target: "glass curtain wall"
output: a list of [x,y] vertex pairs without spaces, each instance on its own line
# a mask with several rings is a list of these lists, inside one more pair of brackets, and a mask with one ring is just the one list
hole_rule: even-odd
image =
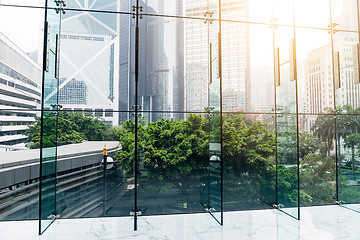
[[[223,223],[222,212],[275,207],[299,220],[299,206],[316,206],[336,203],[356,211],[360,211],[358,126],[359,122],[359,4],[357,0],[271,0],[210,1],[206,0],[148,0],[80,1],[70,0],[63,2],[48,1],[48,8],[37,2],[0,0],[0,49],[0,110],[0,220],[41,219],[40,233],[57,217],[68,218],[114,216],[134,216],[134,229],[142,215],[210,212],[219,223]],[[105,143],[108,150],[106,161],[102,154]],[[19,15],[30,20],[17,24]],[[43,27],[45,18],[51,27]],[[9,166],[16,167],[17,175]]]

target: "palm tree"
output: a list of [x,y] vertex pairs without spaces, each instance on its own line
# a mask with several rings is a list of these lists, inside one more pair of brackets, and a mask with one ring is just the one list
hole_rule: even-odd
[[341,138],[344,140],[344,148],[351,148],[351,153],[352,169],[353,177],[355,177],[355,148],[359,145],[360,135],[359,133],[360,129],[360,109],[358,108],[354,109],[351,105],[346,105],[342,107],[341,106],[340,111],[344,113],[338,115],[337,126],[337,130],[339,138],[338,142],[339,146],[339,152],[341,148],[340,146]]
[[333,145],[333,141],[335,138],[335,112],[333,109],[329,108],[325,108],[325,112],[324,113],[320,113],[311,129],[314,133],[325,145],[325,154],[326,156],[330,156],[330,152]]

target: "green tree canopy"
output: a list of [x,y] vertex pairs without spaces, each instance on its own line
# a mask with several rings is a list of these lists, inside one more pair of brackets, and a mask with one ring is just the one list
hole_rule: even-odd
[[[96,118],[89,116],[83,116],[82,114],[62,111],[57,114],[53,113],[48,113],[44,114],[43,133],[43,147],[51,147],[74,143],[79,143],[85,140],[92,141],[115,140],[113,135],[109,133],[110,127]],[[36,123],[28,128],[25,133],[28,137],[26,141],[34,143],[29,148],[40,148],[41,130],[41,118],[36,116]]]

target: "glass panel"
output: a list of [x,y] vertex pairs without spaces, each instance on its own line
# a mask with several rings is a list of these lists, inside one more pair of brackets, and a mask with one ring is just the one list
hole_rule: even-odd
[[1,3],[1,5],[20,6],[25,7],[45,7],[45,1],[31,0],[2,0]]
[[281,25],[289,26],[293,26],[294,24],[294,0],[272,0],[273,4],[272,10],[273,14],[273,19],[272,17],[271,22],[274,22]]
[[263,209],[267,207],[272,207],[276,202],[276,147],[274,121],[274,115],[270,114],[254,114],[232,113],[226,113],[223,117],[223,143],[224,159],[227,159],[224,163],[224,210],[229,211],[234,211],[254,209]]
[[347,105],[354,109],[360,108],[360,104],[359,93],[360,93],[358,76],[359,76],[356,72],[359,68],[354,67],[360,64],[355,62],[358,58],[354,58],[355,50],[359,42],[358,33],[341,32],[337,32],[334,36],[334,62],[337,54],[338,56],[338,60],[337,69],[335,63],[334,64],[334,72],[340,72],[334,75],[335,87],[335,100],[336,106],[338,110],[338,114],[346,114],[347,110],[352,111],[349,109],[342,109]]
[[341,108],[342,114],[338,116],[336,121],[337,137],[337,145],[338,171],[338,199],[343,206],[354,210],[360,212],[359,202],[360,204],[360,190],[358,184],[360,176],[358,147],[359,141],[359,119],[360,121],[359,113],[360,115],[359,108],[355,108],[350,105],[346,105]]
[[[128,69],[124,70],[124,67],[128,66],[128,53],[130,46],[129,40],[130,24],[130,16],[111,13],[96,13],[77,11],[66,11],[66,14],[62,17],[61,34],[61,58],[59,86],[59,104],[66,110],[71,110],[89,112],[103,112],[123,110],[128,111],[128,107],[123,107],[129,105],[128,95],[130,90],[128,80],[130,75]],[[112,125],[118,125],[121,119],[116,119],[116,115],[105,114],[103,117],[106,123]],[[120,27],[119,17],[124,23],[120,29]],[[120,41],[125,45],[120,48]],[[120,38],[120,31],[124,33]],[[120,96],[119,89],[123,90]],[[122,73],[121,77],[118,72]],[[52,94],[55,94],[55,89]]]
[[[250,31],[249,24],[230,23],[224,22],[222,25],[222,44],[221,48],[222,52],[222,82],[223,96],[222,103],[223,111],[226,112],[238,111],[247,112],[251,111],[251,93],[250,70],[250,48],[249,50],[250,45],[248,36]],[[215,89],[215,93],[220,91]]]
[[[42,234],[55,219],[57,214],[56,203],[56,158],[57,136],[57,108],[58,110],[57,91],[58,83],[56,76],[58,70],[57,65],[58,61],[57,58],[59,35],[59,26],[62,12],[57,13],[54,9],[47,9],[47,21],[46,30],[44,33],[47,40],[47,48],[45,45],[44,49],[46,57],[43,61],[47,64],[44,67],[44,81],[43,85],[44,89],[44,93],[42,105],[41,127],[39,147],[41,148],[40,161],[40,214],[39,233]],[[51,1],[48,2],[48,7],[55,7],[55,3]],[[55,91],[56,94],[52,95],[50,94]]]
[[[275,1],[263,0],[254,0],[250,1],[242,1],[245,2],[249,2],[248,5],[249,5],[248,16],[250,22],[267,23],[269,23],[273,17],[273,2]],[[226,19],[226,16],[224,16],[223,19]],[[246,12],[244,12],[245,17],[246,16]],[[231,9],[229,6],[229,10]],[[246,21],[246,17],[244,20]],[[261,6],[263,7],[258,7]]]
[[[360,100],[359,95],[360,91],[359,86],[359,56],[358,52],[359,46],[359,34],[342,31],[343,32],[337,32],[334,36],[334,73],[335,91],[336,111],[332,113],[337,113],[336,124],[336,129],[338,172],[338,199],[342,206],[352,209],[356,211],[360,211],[359,203],[360,199],[358,184],[359,179],[358,166],[358,152],[359,115]],[[344,11],[349,10],[345,8],[351,2],[344,2]]]
[[[1,105],[0,109],[0,173],[0,221],[19,220],[39,220],[39,157],[40,153],[39,149],[28,149],[32,144],[34,138],[38,138],[38,132],[31,134],[31,126],[40,121],[35,117],[40,116],[40,112],[32,109],[26,109],[18,107],[11,107],[5,106],[3,101],[0,100]],[[17,100],[21,103],[21,98],[18,94]],[[1,89],[6,90],[5,85]],[[17,91],[13,87],[13,93]]]
[[299,115],[299,147],[300,169],[301,188],[300,193],[300,202],[301,206],[313,206],[334,204],[336,200],[336,185],[333,184],[336,180],[336,161],[334,140],[335,138],[335,120],[334,115],[329,115],[324,112],[323,113],[310,115]]
[[[331,36],[327,30],[297,28],[296,33],[297,61],[299,98],[299,113],[305,113],[318,114],[324,112],[326,109],[334,107],[332,68],[331,41]],[[306,126],[308,127],[307,131],[309,131],[310,126]]]
[[298,156],[298,148],[297,129],[298,131],[297,110],[296,63],[294,60],[296,55],[295,48],[295,44],[293,40],[294,32],[294,28],[287,28],[279,27],[275,33],[275,44],[279,49],[279,61],[280,85],[276,87],[276,113],[275,117],[277,134],[277,207],[281,210],[297,219],[299,218],[299,180],[298,175],[299,171]]
[[[184,67],[185,47],[184,30],[185,24],[189,26],[187,30],[192,36],[187,37],[185,41],[190,41],[194,42],[198,40],[195,45],[187,45],[188,58],[189,64],[194,64],[192,71],[204,71],[207,64],[203,50],[205,49],[207,38],[204,31],[206,25],[201,20],[186,20],[182,19],[148,16],[144,16],[139,22],[140,29],[139,30],[139,83],[138,100],[142,110],[147,111],[167,111],[171,116],[170,112],[184,112],[185,108],[184,83],[185,74]],[[194,103],[188,106],[192,111],[195,107],[196,110],[203,111],[204,106],[202,102],[197,102],[198,106],[194,106]],[[205,64],[197,69],[195,64]],[[184,118],[183,114],[177,114],[176,117]],[[200,101],[206,98],[200,94]],[[204,79],[202,79],[200,84],[204,85]],[[147,119],[150,121],[155,121],[159,119]],[[199,91],[203,91],[203,89],[195,89]],[[192,99],[195,93],[191,93]],[[195,33],[194,28],[197,28]],[[195,53],[198,58],[195,58]],[[189,75],[189,78],[194,77]],[[189,74],[195,74],[190,72]]]
[[152,0],[150,1],[146,1],[146,3],[140,1],[139,5],[143,7],[143,11],[145,15],[165,15],[175,17],[186,17],[189,19],[193,18],[196,19],[202,18],[202,21],[206,19],[206,13],[208,10],[208,0],[178,0],[174,1],[158,0]]
[[[42,72],[41,61],[43,36],[44,18],[44,9],[16,7],[6,7],[0,4],[0,121],[0,220],[39,220],[39,159],[40,153],[39,149],[29,149],[34,138],[39,139],[38,130],[35,135],[30,133],[31,126],[38,122],[41,115],[40,109]],[[1,1],[1,4],[19,4],[20,1]],[[23,17],[27,21],[19,20],[19,16]],[[21,1],[25,3],[30,1]]]
[[278,208],[288,214],[298,219],[299,205],[299,194],[298,181],[299,183],[298,173],[299,169],[297,151],[297,122],[296,115],[290,114],[277,114],[276,118],[277,124],[277,190]]
[[[248,24],[246,31],[243,26],[242,31],[237,31],[239,38],[243,40],[233,44],[234,40],[229,36],[228,41],[223,40],[223,44],[227,49],[229,51],[233,51],[233,45],[237,46],[236,55],[240,55],[236,62],[238,62],[237,71],[239,72],[238,77],[240,79],[246,78],[245,83],[240,84],[235,88],[240,90],[244,89],[240,95],[247,95],[247,110],[241,108],[238,110],[253,113],[270,113],[274,110],[275,104],[274,77],[274,65],[273,42],[273,31],[271,27],[257,24]],[[232,63],[232,60],[228,58],[228,63],[224,58],[223,63],[223,72],[228,68],[229,73],[236,71],[235,69],[231,70],[226,66]],[[227,27],[228,23],[223,23],[223,29]],[[246,35],[250,35],[250,38],[245,38]],[[226,76],[224,76],[224,81],[226,81]],[[237,30],[236,26],[232,26]]]
[[73,9],[80,10],[82,15],[87,15],[86,11],[97,12],[131,12],[132,5],[136,5],[136,0],[113,0],[109,1],[87,0],[66,0],[66,11],[69,9]]
[[357,13],[358,5],[358,1],[356,0],[331,0],[331,7],[332,19],[333,23],[337,24],[335,28],[340,30],[354,31],[358,31],[358,20],[357,22],[358,17]]
[[[134,152],[134,140],[130,138],[134,133],[134,128],[133,121],[127,121],[118,126],[112,126],[106,123],[104,118],[99,117],[100,114],[105,115],[105,112],[59,111],[58,120],[58,136],[57,163],[57,209],[62,212],[61,217],[66,218],[100,217],[109,216],[129,216],[130,211],[133,207],[134,195],[134,185],[132,165],[133,158],[129,153]],[[105,173],[104,164],[103,150],[105,143],[108,150],[107,163],[107,168]],[[106,112],[108,114],[118,115],[118,112]],[[124,116],[128,113],[122,113]],[[125,152],[129,154],[125,156]]]
[[[221,153],[222,145],[222,111],[224,104],[222,100],[222,67],[221,63],[223,54],[222,53],[222,45],[221,41],[223,40],[224,34],[220,32],[220,24],[217,20],[213,22],[208,20],[209,34],[210,71],[209,74],[210,78],[209,83],[209,100],[208,104],[209,126],[209,185],[209,206],[205,207],[220,224],[223,225],[223,213],[222,168],[222,151]],[[219,1],[214,0],[209,2],[209,9],[210,15],[212,14],[215,19],[219,19]]]
[[[204,208],[201,204],[203,195],[207,195],[202,186],[207,182],[203,182],[204,178],[208,173],[208,116],[201,114],[187,113],[187,117],[183,119],[177,116],[169,117],[168,113],[148,113],[142,112],[139,120],[138,131],[139,140],[138,147],[139,161],[138,184],[138,208],[142,215],[149,215],[204,212]],[[149,114],[153,115],[153,119],[159,120],[150,122],[146,120],[150,118]]]
[[[135,141],[134,109],[135,89],[135,30],[134,26],[135,22],[131,15],[112,12],[100,12],[88,11],[86,7],[79,10],[67,10],[61,21],[61,58],[58,100],[62,108],[59,114],[59,121],[66,122],[71,126],[71,132],[66,135],[59,135],[61,145],[58,149],[58,209],[64,210],[62,216],[66,218],[82,217],[127,216],[134,214],[134,203],[135,181],[134,177]],[[105,144],[108,146],[107,171],[102,161],[102,150]],[[84,4],[95,8],[98,4],[94,2],[90,3],[74,1],[70,4]],[[65,158],[72,151],[75,157],[71,161]],[[103,7],[109,7],[117,5],[115,0],[113,4],[109,4]],[[80,157],[85,151],[90,157]],[[82,160],[74,165],[78,157]],[[76,182],[76,178],[82,178],[81,182]],[[66,130],[59,127],[61,133]],[[125,4],[120,5],[125,8]]]
[[330,20],[330,2],[332,1],[326,0],[319,0],[315,1],[307,0],[294,0],[294,4],[295,24],[297,26],[308,27],[325,28],[325,29],[329,28]]

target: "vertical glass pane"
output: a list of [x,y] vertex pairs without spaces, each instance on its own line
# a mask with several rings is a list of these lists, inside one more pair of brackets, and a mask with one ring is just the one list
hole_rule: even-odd
[[[138,184],[138,208],[142,215],[150,215],[205,212],[201,203],[204,192],[202,188],[204,178],[208,173],[208,121],[208,117],[203,114],[198,114],[188,113],[186,119],[180,119],[174,112],[174,117],[169,118],[167,113],[150,113],[142,112],[139,120],[138,131],[139,136],[138,149],[139,161]],[[152,117],[159,120],[150,122],[146,120],[149,114],[153,115]]]
[[[66,14],[62,17],[61,26],[61,55],[60,62],[59,97],[58,101],[64,110],[71,110],[89,112],[98,112],[99,114],[103,112],[114,111],[122,110],[128,110],[128,108],[123,109],[124,104],[128,105],[128,100],[121,102],[122,98],[125,98],[129,90],[128,86],[127,71],[121,71],[122,75],[119,74],[123,67],[127,65],[129,42],[126,42],[130,30],[129,15],[124,16],[116,13],[106,13],[75,11],[66,11]],[[120,120],[115,118],[118,115],[102,114],[102,117],[107,124],[112,125],[118,125]],[[124,36],[121,36],[124,45],[120,48],[120,31],[124,32]],[[123,22],[122,29],[120,30],[120,18]],[[124,95],[120,96],[119,89],[122,89]]]
[[273,3],[272,10],[273,15],[272,22],[276,22],[278,24],[287,26],[291,26],[295,23],[293,23],[294,13],[294,0],[272,0]]
[[[62,211],[62,218],[117,216],[128,216],[134,214],[134,199],[135,183],[134,179],[135,133],[134,115],[135,83],[134,63],[135,45],[135,21],[130,14],[121,14],[117,11],[131,12],[132,6],[129,1],[113,1],[113,3],[105,4],[94,1],[69,1],[67,7],[72,7],[72,10],[65,9],[66,13],[61,20],[61,40],[60,75],[58,93],[58,101],[61,108],[58,117],[58,150],[58,174],[57,197],[58,211]],[[107,167],[105,172],[104,158],[102,154],[105,143],[108,149]],[[67,158],[69,154],[73,154],[73,158]]]
[[[47,40],[47,48],[44,49],[46,57],[43,61],[47,64],[44,67],[44,81],[43,85],[44,89],[42,116],[42,121],[41,128],[42,132],[40,144],[41,149],[40,184],[40,235],[44,232],[50,224],[54,221],[57,214],[56,203],[56,158],[57,136],[57,108],[58,110],[57,92],[58,82],[56,78],[57,65],[57,57],[59,34],[60,16],[61,12],[57,13],[54,9],[47,9],[47,29],[44,33]],[[57,7],[54,2],[48,1],[48,7]]]
[[299,185],[298,170],[299,172],[297,145],[298,141],[297,136],[298,123],[297,118],[297,90],[296,83],[297,79],[296,70],[295,54],[294,29],[290,28],[280,27],[275,31],[275,44],[279,49],[280,85],[276,87],[276,109],[277,111],[275,116],[277,136],[277,203],[279,209],[298,219],[299,217]]
[[299,192],[298,185],[299,178],[298,177],[298,169],[297,142],[297,122],[296,115],[282,113],[284,114],[277,114],[276,118],[277,124],[277,190],[278,208],[288,214],[298,219],[299,200],[298,196]]
[[318,114],[299,115],[299,147],[300,169],[301,188],[300,193],[300,202],[301,206],[312,206],[333,204],[336,200],[336,186],[334,183],[336,180],[336,165],[335,146],[334,142],[335,136],[335,120],[334,115],[329,114],[325,111]]
[[259,114],[225,113],[223,117],[223,145],[225,162],[224,163],[224,210],[229,211],[234,211],[254,209],[263,209],[272,206],[276,201],[276,147],[274,122],[275,118],[272,114]]
[[[209,120],[209,165],[209,205],[207,208],[214,218],[221,224],[223,223],[222,215],[223,213],[222,171],[222,154],[221,149],[222,139],[222,111],[224,104],[222,100],[222,67],[221,63],[222,59],[222,46],[221,42],[224,36],[220,31],[220,22],[218,21],[210,22],[208,23],[209,31],[209,55],[210,60],[209,100],[208,104]],[[220,15],[219,10],[220,10],[219,1],[214,0],[208,2],[208,11],[212,14],[214,19],[219,19]]]
[[[138,100],[142,110],[147,111],[154,111],[169,112],[169,117],[171,117],[171,112],[184,112],[185,108],[184,81],[185,77],[184,64],[184,60],[185,56],[184,51],[185,47],[184,30],[185,24],[188,24],[190,28],[199,27],[195,33],[193,29],[186,30],[197,37],[205,37],[202,32],[205,24],[200,20],[186,20],[179,18],[174,18],[146,16],[139,20],[139,75]],[[198,63],[203,61],[202,45],[206,39],[199,39],[195,46],[190,45],[188,46],[190,54],[199,54]],[[184,118],[183,114],[178,114],[176,117]],[[198,71],[202,71],[202,66],[200,65]],[[150,121],[155,121],[159,119],[147,119]],[[195,37],[190,41],[195,41]],[[194,71],[197,66],[193,66]],[[187,58],[194,57],[190,55]]]
[[331,4],[332,22],[336,24],[336,29],[338,29],[350,31],[358,31],[358,20],[357,10],[359,6],[358,5],[358,1],[356,0],[331,0]]
[[[38,144],[32,144],[34,138],[39,139],[40,126],[32,135],[30,128],[38,122],[41,114],[40,110],[42,71],[42,65],[41,61],[43,36],[44,16],[44,9],[29,8],[13,6],[4,6],[4,4],[17,5],[30,5],[29,1],[1,1],[0,14],[0,129],[0,220],[39,220],[39,159],[40,153]],[[37,149],[29,149],[32,145],[37,145]],[[41,1],[40,6],[45,1]]]
[[359,166],[359,161],[360,161],[358,153],[359,135],[358,127],[359,119],[359,109],[353,109],[350,105],[346,105],[343,109],[344,114],[338,115],[337,122],[337,129],[338,139],[337,146],[338,168],[338,188],[339,200],[342,205],[343,206],[354,210],[360,212],[359,202],[360,204],[360,191],[358,183],[360,177]]
[[[133,157],[124,154],[134,152],[134,142],[131,138],[134,132],[134,126],[133,121],[128,121],[124,122],[119,126],[112,126],[105,123],[104,119],[98,116],[105,112],[63,111],[59,111],[58,120],[58,136],[57,161],[57,208],[63,218],[103,217],[108,216],[129,216],[130,211],[133,207],[134,196],[133,198],[134,185],[132,165]],[[107,167],[105,172],[103,149],[106,144],[107,150]],[[116,115],[116,112],[106,112],[106,114],[110,114]]]
[[[334,107],[333,80],[332,66],[331,35],[327,30],[296,28],[297,65],[298,72],[299,106],[299,113],[308,113],[315,114],[324,113],[328,109]],[[304,123],[306,131],[310,131],[312,124],[309,122],[311,118],[306,118],[307,122]],[[316,116],[314,116],[315,121]]]
[[[359,205],[355,204],[360,202],[360,193],[357,182],[359,177],[358,168],[358,152],[359,114],[360,101],[359,98],[359,37],[358,33],[344,31],[340,31],[334,34],[334,47],[333,51],[334,55],[334,72],[335,92],[336,112],[337,116],[336,121],[336,144],[338,168],[338,197],[339,203],[343,203],[344,206],[357,211],[360,211]],[[357,26],[357,22],[351,25],[351,19],[344,15],[342,20],[348,19],[338,26],[346,30],[347,28]],[[349,5],[356,4],[349,1],[343,1],[343,11],[350,13]]]
[[274,122],[274,117],[271,112],[274,108],[275,103],[274,96],[274,79],[273,29],[267,25],[226,22],[222,22],[222,48],[223,90],[223,135],[224,173],[224,210],[262,209],[271,206],[276,202],[275,179],[275,160],[276,148]]
[[[251,0],[253,1],[242,1],[246,4],[248,2],[248,20],[251,22],[265,23],[269,23],[271,20],[273,16],[273,0],[272,1],[266,0]],[[227,16],[224,16],[223,19],[228,19]],[[231,9],[230,5],[228,9]],[[263,7],[258,7],[261,6]]]
[[[294,2],[295,25],[304,27],[304,26],[308,27],[321,28],[329,28],[330,20],[330,2],[332,1],[326,0],[319,0],[315,1],[307,0],[293,0]],[[335,9],[339,9],[336,6]],[[339,0],[334,0],[337,1]]]

